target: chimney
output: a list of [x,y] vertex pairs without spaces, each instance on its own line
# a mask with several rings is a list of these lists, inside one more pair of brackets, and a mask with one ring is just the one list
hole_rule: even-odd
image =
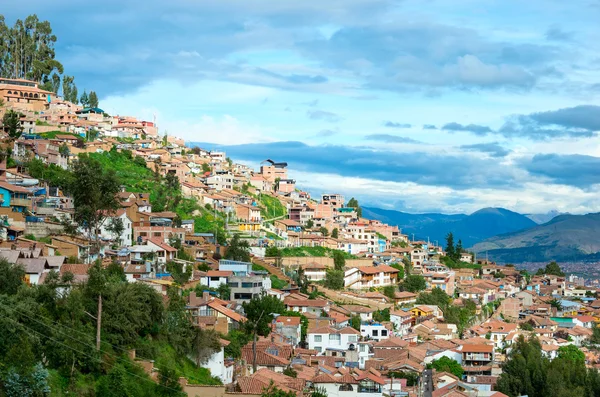
[[203,295],[202,296],[203,300],[207,301],[210,300],[210,293],[207,291],[203,291]]

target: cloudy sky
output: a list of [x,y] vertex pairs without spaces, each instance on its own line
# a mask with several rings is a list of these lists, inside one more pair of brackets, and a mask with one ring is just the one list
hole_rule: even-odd
[[232,158],[256,164],[267,158],[287,162],[299,185],[315,194],[337,192],[356,196],[361,203],[408,211],[471,212],[485,206],[499,206],[526,213],[542,213],[552,210],[575,213],[600,212],[600,109],[598,102],[600,83],[599,0],[399,0],[243,0],[126,0],[106,0],[98,6],[71,0],[32,0],[2,5],[8,24],[33,12],[50,21],[58,38],[57,55],[80,88],[97,90],[103,110],[157,120],[160,129],[210,148],[224,147]]

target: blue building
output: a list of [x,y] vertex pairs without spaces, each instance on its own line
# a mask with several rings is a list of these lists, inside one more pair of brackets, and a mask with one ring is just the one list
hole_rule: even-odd
[[11,207],[13,212],[23,212],[27,209],[31,208],[31,192],[23,187],[13,185],[5,181],[0,181],[0,207]]

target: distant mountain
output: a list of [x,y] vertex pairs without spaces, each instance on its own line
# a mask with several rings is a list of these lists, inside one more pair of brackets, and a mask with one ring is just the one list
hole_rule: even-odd
[[543,224],[548,222],[560,215],[567,214],[569,213],[561,213],[555,210],[552,210],[547,213],[543,214],[527,214],[526,216],[533,221],[538,224]]
[[562,261],[574,261],[597,260],[600,255],[600,212],[583,215],[559,215],[543,225],[539,225],[529,229],[496,236],[476,244],[473,248],[474,252],[483,253],[487,252],[489,258],[503,263],[542,262],[553,260]]
[[501,208],[485,208],[468,215],[461,214],[455,215],[448,215],[436,213],[418,214],[411,214],[398,211],[367,207],[363,207],[363,216],[380,220],[389,224],[399,226],[405,234],[412,236],[413,232],[416,239],[428,239],[443,245],[446,235],[451,231],[454,235],[456,240],[461,239],[464,247],[468,247],[495,235],[526,229],[537,225],[535,222],[523,215]]

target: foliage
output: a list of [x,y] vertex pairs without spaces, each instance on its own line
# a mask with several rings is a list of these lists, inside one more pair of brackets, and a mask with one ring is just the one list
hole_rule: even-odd
[[345,259],[355,259],[358,257],[348,253],[344,251],[318,246],[313,247],[288,247],[280,249],[282,257],[331,257],[337,252],[341,252]]
[[314,226],[314,221],[311,219],[309,219],[306,224],[306,229],[312,229]]
[[520,324],[520,328],[525,331],[533,331],[534,329],[534,328],[530,323],[524,322]]
[[286,392],[276,387],[273,381],[271,379],[271,382],[267,388],[262,392],[261,397],[296,397],[296,392],[292,391]]
[[347,202],[346,207],[348,207],[355,208],[357,212],[357,217],[360,218],[362,217],[362,209],[359,205],[358,201],[353,197]]
[[443,372],[442,371],[450,373],[456,376],[461,380],[464,370],[460,364],[455,360],[448,357],[444,356],[439,359],[433,360],[429,365],[428,363],[427,368],[431,368],[435,369],[439,372]]
[[224,258],[237,261],[250,262],[251,260],[248,241],[239,239],[241,238],[236,233],[230,241]]
[[495,389],[510,396],[527,395],[531,397],[549,396],[553,397],[598,395],[600,391],[600,378],[596,369],[586,369],[583,354],[574,346],[560,348],[558,357],[551,361],[542,354],[541,346],[537,338],[532,338],[528,341],[521,335],[514,344],[508,359],[502,367],[503,370]]
[[12,295],[16,294],[19,288],[23,283],[25,276],[25,271],[23,266],[9,263],[7,259],[3,258],[0,258],[0,294]]
[[558,299],[554,298],[547,302],[551,305],[551,307],[555,308],[559,311],[561,311],[563,309],[561,301]]
[[231,343],[225,347],[225,356],[228,357],[237,358],[241,357],[241,353],[242,347],[246,345],[251,339],[251,335],[246,333],[241,330],[233,330],[229,332],[229,334],[224,336],[224,339],[228,340]]
[[345,257],[341,251],[336,251],[333,253],[334,269],[338,271],[344,271],[345,269]]
[[261,194],[259,197],[259,201],[258,203],[261,209],[261,216],[266,219],[278,218],[283,216],[287,214],[287,210],[285,206],[275,197],[271,196],[267,194]]
[[374,321],[379,322],[390,321],[390,311],[389,307],[384,309],[375,311],[373,314],[373,319]]
[[417,373],[409,371],[403,372],[405,371],[390,371],[388,374],[389,377],[392,377],[396,379],[407,379],[407,386],[412,387],[410,386],[414,386],[418,384],[419,375]]
[[166,269],[171,275],[176,284],[183,285],[189,281],[192,274],[192,266],[186,266],[184,271],[184,265],[180,262],[169,261],[166,265]]
[[34,13],[23,20],[18,19],[12,28],[7,26],[3,16],[0,16],[0,48],[2,52],[2,62],[0,62],[0,76],[19,79],[29,79],[43,84],[45,88],[53,88],[56,84],[56,72],[63,74],[63,65],[55,59],[54,44],[57,40],[48,21],[40,21]]
[[11,109],[7,111],[4,115],[2,119],[2,124],[9,137],[14,140],[19,138],[23,132],[23,128],[20,121],[21,113],[15,111]]
[[319,232],[324,236],[327,237],[329,234],[329,232],[327,228],[323,226],[319,228]]
[[383,288],[383,294],[387,297],[393,302],[395,298],[396,288],[396,287],[392,285],[388,285]]
[[273,314],[282,314],[285,310],[285,304],[275,296],[263,294],[243,304],[244,312],[246,315],[247,320],[244,324],[244,328],[248,334],[255,334],[266,337],[270,334],[271,328],[270,326],[273,319]]
[[339,232],[338,228],[334,228],[331,233],[331,237],[335,239],[339,238]]
[[281,257],[281,252],[279,248],[275,246],[270,246],[265,249],[265,257]]
[[73,180],[69,190],[72,195],[75,207],[73,216],[75,221],[82,227],[86,229],[91,238],[96,239],[100,226],[109,214],[119,208],[119,203],[117,195],[120,189],[120,183],[114,172],[103,168],[100,162],[91,157],[86,154],[81,154],[72,166],[73,170]]
[[353,315],[350,319],[350,323],[351,327],[358,331],[360,331],[361,323],[361,319],[359,315]]
[[88,99],[88,106],[91,108],[98,108],[99,106],[99,102],[98,97],[95,91],[90,91],[90,93]]
[[598,326],[592,328],[593,333],[591,337],[590,338],[590,342],[594,344],[600,344],[600,327],[596,327]]
[[406,291],[415,293],[426,289],[426,282],[424,278],[419,275],[408,275],[402,284],[402,288]]
[[417,300],[417,304],[435,305],[443,309],[448,306],[450,301],[450,297],[443,291],[438,287],[432,289],[430,293],[423,292],[418,295]]
[[342,270],[338,270],[328,269],[326,272],[326,276],[324,285],[328,288],[335,290],[340,290],[344,288],[344,273]]
[[288,284],[288,282],[284,280],[279,279],[278,277],[274,275],[270,275],[270,277],[272,288],[276,289],[280,289],[285,288]]
[[403,266],[397,263],[394,263],[390,265],[393,269],[394,268],[398,270],[398,280],[403,280],[405,275],[405,270]]
[[106,230],[111,233],[114,237],[115,240],[120,246],[121,242],[121,237],[125,230],[123,219],[116,216],[112,216],[109,220]]
[[289,366],[284,369],[283,374],[290,377],[295,378],[297,377],[297,371],[296,371],[290,366]]
[[548,264],[547,264],[545,268],[540,268],[536,273],[536,275],[553,275],[561,277],[565,277],[565,274],[560,267],[557,262],[553,261]]

